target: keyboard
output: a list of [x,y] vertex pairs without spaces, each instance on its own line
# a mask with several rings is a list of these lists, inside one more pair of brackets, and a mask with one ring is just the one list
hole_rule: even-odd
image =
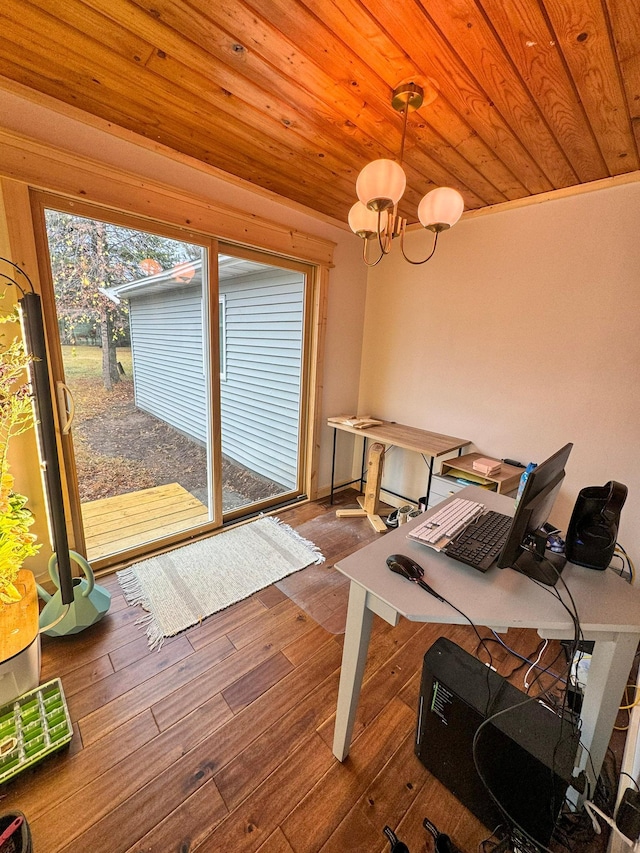
[[469,524],[444,550],[448,556],[484,572],[491,567],[501,552],[507,537],[512,521],[511,517],[490,510],[476,523]]
[[416,527],[408,534],[408,538],[426,545],[440,551],[462,530],[481,515],[485,508],[481,503],[460,498],[456,498]]

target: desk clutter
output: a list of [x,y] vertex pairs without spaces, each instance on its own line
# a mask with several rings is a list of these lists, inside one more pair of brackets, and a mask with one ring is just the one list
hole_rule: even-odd
[[486,476],[494,475],[501,471],[501,464],[499,461],[483,457],[473,460],[473,470]]
[[328,423],[333,424],[347,426],[357,429],[364,429],[382,425],[384,421],[363,415],[359,416],[355,415],[341,415],[328,418]]
[[480,485],[502,494],[508,494],[517,490],[523,469],[496,459],[486,457],[479,453],[473,452],[442,462],[440,476],[460,479],[467,485],[471,484]]

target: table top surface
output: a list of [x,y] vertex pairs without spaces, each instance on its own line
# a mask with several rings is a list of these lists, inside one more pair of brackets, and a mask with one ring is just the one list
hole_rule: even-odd
[[363,435],[379,442],[425,454],[435,458],[470,445],[472,441],[468,440],[395,423],[384,421],[379,425],[360,429],[339,422],[329,421],[328,425],[333,428],[359,435]]
[[[530,627],[549,632],[549,636],[573,636],[573,625],[568,612],[556,596],[556,591],[570,608],[568,589],[574,599],[584,636],[608,631],[640,634],[640,589],[633,587],[611,570],[597,571],[567,563],[555,588],[544,586],[511,569],[501,570],[495,565],[484,574],[426,546],[408,539],[406,533],[443,505],[439,505],[426,513],[388,533],[336,564],[336,568],[352,581],[360,585],[410,620],[449,624],[466,624],[466,620],[449,605],[438,600],[416,585],[388,569],[386,559],[391,553],[405,554],[424,568],[424,579],[439,594],[458,607],[475,624],[494,628]],[[514,499],[471,485],[455,495],[482,502],[486,507],[510,515],[514,514]]]

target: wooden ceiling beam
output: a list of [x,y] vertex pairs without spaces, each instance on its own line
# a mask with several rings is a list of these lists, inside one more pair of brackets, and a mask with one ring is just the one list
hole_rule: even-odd
[[[361,93],[365,103],[375,109],[385,123],[369,129],[379,137],[382,131],[395,158],[400,148],[402,118],[391,108],[391,92],[403,78],[418,77],[416,65],[406,59],[403,67],[390,78],[380,77],[378,65],[378,52],[362,40],[350,51],[338,37],[340,33],[335,29],[336,17],[330,11],[335,8],[331,3],[323,4],[322,20],[300,4],[298,9],[288,1],[270,0],[267,4],[261,1],[254,11],[268,16],[269,22],[276,24],[278,31],[284,33],[292,44],[300,45],[311,61],[328,69],[333,78]],[[407,170],[415,169],[418,174],[431,177],[430,186],[423,180],[416,185],[426,192],[434,185],[453,185],[465,195],[468,207],[478,206],[465,191],[465,186],[485,200],[490,197],[505,199],[507,195],[499,190],[489,177],[470,164],[455,146],[441,136],[454,122],[452,116],[436,130],[431,123],[432,111],[425,107],[420,117],[419,134],[414,115],[408,123],[404,165]],[[352,117],[354,123],[361,124],[363,111]],[[486,157],[482,165],[492,158]]]
[[[276,29],[270,22],[259,18],[260,12],[245,9],[243,4],[231,1],[206,7],[206,18],[221,28],[234,26],[245,35],[242,43],[248,60],[257,52],[264,62],[283,75],[292,75],[299,86],[326,104],[325,110],[334,113],[339,108],[344,116],[341,132],[360,142],[359,131],[368,137],[366,156],[362,156],[361,167],[370,159],[381,156],[397,158],[401,136],[401,121],[391,106],[391,88],[384,85],[358,57],[349,61],[358,68],[358,76],[345,85],[344,68],[339,72],[325,54],[323,48],[336,41],[327,30],[320,34],[309,33],[308,38],[300,40]],[[446,183],[460,189],[471,208],[483,203],[483,194],[495,194],[496,189],[492,182],[467,163],[465,179],[461,179],[458,169],[462,155],[439,144],[439,140],[426,122],[422,133],[432,133],[432,139],[420,156],[424,157],[424,163],[407,163],[407,170],[415,170],[415,176],[408,175],[411,184],[415,178],[425,186],[425,178],[435,185]],[[361,95],[345,108],[343,95],[345,89]],[[172,26],[192,27],[194,23],[170,17]],[[365,99],[361,93],[365,88],[357,81],[364,78],[372,80]],[[167,4],[175,15],[177,3],[163,3],[163,13],[167,21]],[[444,159],[429,156],[428,150],[440,148]],[[314,55],[308,55],[312,45],[319,40],[322,47],[313,49]],[[302,96],[298,93],[293,95],[299,103]],[[150,5],[152,0],[136,0]],[[339,100],[334,97],[336,90],[341,94]],[[251,38],[245,37],[250,26]],[[243,14],[248,20],[244,26]]]
[[[234,148],[231,140],[214,151],[204,142],[199,142],[191,136],[186,138],[177,130],[182,124],[168,123],[160,105],[157,113],[147,100],[143,105],[135,101],[131,102],[141,115],[144,111],[145,118],[134,122],[128,114],[118,114],[117,107],[122,101],[122,95],[98,88],[94,99],[83,99],[82,106],[93,114],[117,122],[119,126],[130,129],[147,138],[221,169],[231,174],[237,174],[253,184],[258,183],[266,189],[286,198],[294,198],[311,209],[320,209],[332,218],[339,218],[342,200],[333,194],[330,186],[324,198],[319,200],[316,185],[312,185],[296,176],[271,173],[265,169],[260,159],[251,158]],[[63,76],[67,69],[43,59],[38,89],[60,100],[65,100],[69,90],[69,80]],[[36,58],[32,53],[29,70],[25,70],[0,55],[0,73],[26,85],[34,85],[34,71],[37,67]]]
[[[156,56],[160,51],[169,65],[178,61],[167,53],[169,49],[208,76],[213,85],[225,88],[250,104],[255,103],[266,111],[264,121],[269,124],[276,115],[292,117],[282,119],[292,133],[298,132],[305,138],[325,146],[323,156],[325,164],[335,149],[347,153],[353,140],[353,155],[350,160],[342,161],[342,173],[349,164],[354,170],[349,179],[353,181],[350,197],[355,201],[355,179],[360,169],[370,159],[381,156],[394,157],[397,153],[384,148],[380,139],[366,139],[367,157],[355,153],[358,148],[352,129],[343,123],[330,138],[329,134],[334,124],[322,120],[325,115],[318,115],[317,102],[308,105],[306,111],[297,110],[290,105],[275,100],[235,70],[218,62],[200,46],[189,41],[157,17],[146,14],[140,19],[140,13],[128,23],[156,44],[164,46],[155,51]],[[479,207],[495,198],[495,203],[505,199],[482,175],[467,164],[462,179],[453,172],[442,167],[439,162],[424,154],[419,168],[408,163],[410,186],[405,199],[406,214],[415,218],[415,210],[423,192],[439,184],[452,184],[457,186],[465,196],[468,207]],[[203,44],[208,43],[212,24],[203,26],[196,32],[198,21],[186,21],[184,17],[176,19],[177,11],[176,4],[165,3],[158,15],[167,15],[167,6],[174,15],[170,20],[173,27],[178,25],[189,29],[189,36],[201,39]],[[107,0],[87,0],[96,8],[100,8],[106,15],[111,5]],[[157,71],[161,68],[153,55],[147,65]],[[300,87],[290,94],[300,102]],[[307,116],[313,116],[313,124],[305,123]],[[412,188],[415,184],[423,188],[419,193]],[[452,150],[451,157],[457,161],[459,156]],[[394,113],[396,125],[401,119]],[[166,72],[167,79],[173,79],[171,73]],[[433,176],[430,180],[425,178],[425,173]],[[472,186],[465,185],[465,177]],[[240,120],[247,121],[245,113]],[[379,128],[381,119],[376,121]]]
[[[296,77],[303,86],[314,83],[316,74],[308,72],[320,66],[329,75],[332,87],[350,88],[362,97],[362,103],[356,112],[351,112],[344,118],[375,138],[382,138],[395,159],[400,147],[402,122],[391,106],[391,92],[400,80],[385,84],[364,57],[357,55],[357,51],[350,52],[332,31],[305,9],[288,2],[281,3],[272,0],[256,5],[253,11],[253,30],[257,29],[256,16],[261,15],[259,31],[263,35],[257,48],[269,62],[281,62],[284,56],[292,64],[297,63]],[[486,196],[507,198],[486,175],[468,162],[455,146],[444,144],[441,135],[431,127],[427,111],[422,114],[420,138],[414,137],[414,125],[409,123],[406,167],[408,172],[415,168],[421,193],[437,185],[447,184],[456,187],[464,194],[468,207],[477,207]],[[209,15],[229,15],[229,3],[208,10]],[[467,188],[479,196],[480,202],[471,198]],[[408,175],[410,185],[415,181]]]
[[[345,171],[345,161],[337,159],[333,153],[337,147],[338,135],[330,136],[327,132],[327,123],[320,121],[312,110],[302,112],[293,103],[274,96],[219,59],[215,54],[208,52],[201,46],[190,41],[187,37],[168,28],[166,24],[131,4],[128,8],[127,24],[137,32],[143,32],[155,47],[145,65],[172,82],[178,81],[193,92],[208,89],[213,97],[220,93],[221,97],[215,101],[224,111],[225,103],[238,105],[225,107],[230,115],[236,114],[246,105],[255,110],[257,119],[280,124],[289,135],[297,133],[301,139],[301,144],[309,146],[308,156],[324,160],[323,166],[330,169],[339,166]],[[111,0],[87,0],[95,8],[101,8],[104,22],[112,23],[106,15],[113,5]],[[163,69],[159,58],[165,59],[183,77],[173,76],[170,70]],[[354,148],[353,159],[353,181],[361,165]],[[210,32],[203,39],[203,44],[211,45]],[[251,123],[248,116],[240,115],[243,122]],[[193,72],[193,76],[187,80],[189,72]],[[333,156],[334,166],[329,165]]]
[[[456,77],[458,85],[454,94],[456,102],[460,103],[460,87],[473,90],[476,101],[489,103],[487,98],[426,18],[422,9],[409,0],[402,3],[390,5],[384,0],[373,0],[366,5],[380,25],[394,38],[407,46],[409,57],[434,81],[451,104],[451,77]],[[305,45],[310,57],[325,62],[325,67],[331,68],[333,76],[346,86],[350,84],[359,91],[367,102],[375,104],[381,97],[378,80],[369,80],[361,65],[347,50],[343,57],[343,67],[338,63],[332,68],[330,56],[324,54],[329,31],[315,31],[312,20],[301,20],[300,15],[291,15],[291,0],[259,0],[260,11],[296,44],[306,37]],[[533,184],[538,192],[553,188],[551,183],[535,161],[519,143],[511,130],[494,107],[490,107],[492,123],[499,133],[491,147],[505,161],[505,153],[511,144],[518,149],[518,156],[506,165],[530,191]],[[447,64],[437,67],[431,57],[431,50],[445,47]],[[330,41],[331,57],[341,55],[338,47]],[[380,110],[388,112],[388,104],[380,104]],[[469,113],[468,102],[462,104],[465,114]]]
[[[265,132],[265,124],[271,132],[266,134],[276,142],[286,145],[287,159],[290,164],[288,132],[286,127],[272,119],[248,115],[238,118],[238,112],[245,108],[242,103],[229,104],[229,94],[193,76],[185,82],[191,83],[192,89],[184,83],[190,72],[175,62],[173,76],[164,72],[155,47],[144,64],[133,62],[125,68],[113,60],[110,49],[104,49],[102,42],[65,27],[66,13],[53,17],[22,0],[12,5],[13,0],[6,0],[5,13],[10,22],[6,30],[11,33],[11,26],[31,29],[31,42],[34,47],[39,44],[44,52],[43,40],[38,41],[38,35],[43,32],[65,46],[64,56],[71,73],[77,67],[81,68],[82,79],[89,80],[94,68],[100,68],[121,91],[127,83],[126,75],[131,75],[135,83],[152,99],[160,97],[155,103],[162,104],[164,94],[168,108],[171,94],[174,99],[172,109],[177,105],[188,104],[191,95],[202,100],[201,104],[192,99],[191,104],[202,113],[211,107],[217,110],[219,120],[228,115],[228,128],[255,142],[247,128]],[[320,162],[318,174],[319,179],[331,179],[335,183],[345,179],[327,163]],[[108,21],[103,20],[103,26],[93,31],[101,34],[109,30]],[[344,170],[344,163],[336,160],[332,166]],[[313,152],[303,152],[309,155],[324,154],[320,147]],[[165,80],[158,81],[154,79],[160,69]],[[163,88],[161,92],[153,91],[159,82]],[[274,147],[270,152],[275,156],[279,153]],[[147,77],[145,68],[151,72]],[[203,123],[203,132],[207,126]]]
[[468,210],[481,210],[635,171],[639,167],[640,105],[640,13],[637,0],[428,0],[406,0],[390,5],[387,0],[205,0],[70,0],[53,4],[48,0],[4,0],[1,13],[3,41],[0,68],[9,78],[176,152],[175,157],[189,157],[343,222],[355,198],[355,180],[362,166],[377,157],[399,158],[403,119],[391,106],[391,93],[400,82],[411,80],[426,88],[426,100],[407,122],[403,162],[408,184],[399,212],[412,223],[420,197],[438,184],[459,188]]
[[604,0],[611,25],[617,58],[620,66],[629,114],[636,131],[635,136],[638,140],[638,125],[640,121],[640,13],[636,5],[625,0]]
[[[273,120],[274,115],[291,115],[291,119],[283,119],[290,124],[289,131],[301,133],[307,140],[316,140],[329,153],[324,155],[325,163],[333,150],[348,152],[353,140],[353,158],[342,163],[343,169],[349,161],[353,167],[351,198],[355,201],[355,179],[360,169],[368,160],[380,156],[394,157],[398,153],[384,148],[380,142],[387,137],[378,133],[378,139],[366,139],[367,157],[355,153],[358,149],[351,127],[344,123],[330,136],[333,125],[323,120],[324,114],[319,116],[317,98],[308,103],[306,112],[293,109],[287,103],[278,103],[236,70],[221,63],[204,51],[203,45],[221,44],[224,40],[219,29],[216,35],[212,32],[213,24],[198,16],[197,12],[188,15],[179,4],[165,2],[154,17],[128,5],[128,25],[133,26],[149,40],[162,47],[157,49],[166,55],[167,63],[176,61],[177,56],[209,77],[214,85],[224,87],[249,103],[259,104],[261,110],[266,110],[265,123]],[[465,196],[468,208],[482,206],[493,199],[496,204],[506,197],[453,150],[441,145],[442,150],[464,171],[447,169],[427,153],[417,153],[421,163],[406,163],[409,174],[409,189],[405,200],[406,214],[415,218],[415,211],[422,194],[437,185],[446,184],[457,186]],[[106,15],[112,4],[103,0],[87,0]],[[391,132],[399,139],[401,118],[393,111],[395,126]],[[300,104],[302,91],[298,87],[290,93]],[[153,55],[148,65],[156,69],[160,68]],[[375,130],[379,129],[383,118],[376,118]],[[189,39],[175,29],[188,30]],[[191,43],[190,38],[197,38],[202,44]],[[227,62],[230,50],[222,53]],[[304,122],[311,115],[313,123]],[[174,57],[169,56],[168,49],[175,53]],[[412,190],[415,185],[420,191]]]

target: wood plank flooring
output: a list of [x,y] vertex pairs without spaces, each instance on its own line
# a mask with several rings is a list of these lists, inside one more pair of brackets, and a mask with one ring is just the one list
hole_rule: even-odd
[[[328,560],[320,569],[328,580],[324,608],[317,569],[296,576],[295,601],[272,586],[165,643],[160,652],[150,652],[137,621],[140,611],[126,606],[114,576],[100,580],[114,595],[110,612],[101,622],[73,638],[44,639],[42,681],[61,676],[75,731],[69,751],[52,757],[4,787],[1,811],[19,808],[28,816],[36,853],[334,853],[345,851],[381,853],[390,849],[381,831],[390,824],[413,853],[427,849],[422,819],[427,816],[463,850],[471,853],[490,834],[429,774],[412,753],[421,661],[425,651],[441,633],[473,652],[478,640],[470,626],[433,626],[402,621],[394,630],[376,617],[351,753],[343,765],[332,756],[331,745],[343,636],[335,632],[346,605],[347,586],[331,565],[338,559],[377,537],[366,519],[337,519],[328,502],[316,502],[279,513],[280,517],[321,548]],[[529,657],[536,652],[539,637],[531,630],[511,630],[505,640]],[[501,673],[508,674],[518,663],[497,645],[492,645],[493,663]],[[305,598],[320,617],[318,622],[304,609]],[[545,652],[544,663],[551,663],[556,649]],[[354,497],[348,494],[337,497],[343,505]]]
[[90,563],[128,548],[133,548],[205,523],[209,520],[207,507],[176,482],[121,495],[87,502],[82,505],[82,514],[86,537],[87,556]]

